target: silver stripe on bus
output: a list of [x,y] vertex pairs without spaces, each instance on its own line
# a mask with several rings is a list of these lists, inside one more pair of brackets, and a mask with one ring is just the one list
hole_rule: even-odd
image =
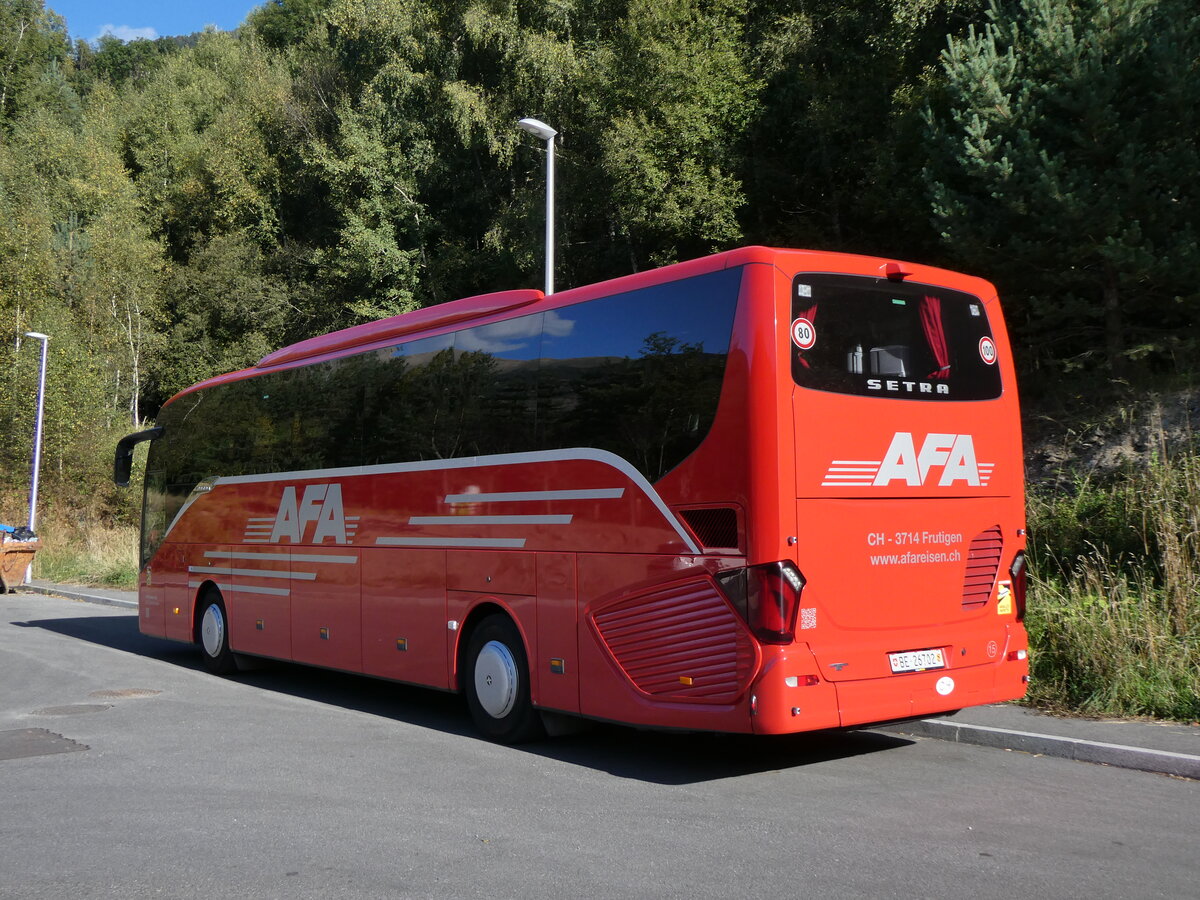
[[[691,553],[699,556],[700,549],[644,476],[628,461],[612,452],[594,448],[571,448],[567,449],[408,462],[221,477],[212,482],[213,487],[230,485],[344,478],[412,472],[445,471],[496,466],[571,461],[593,461],[616,469],[633,482],[653,504]],[[168,534],[194,499],[208,494],[193,494],[166,530]]]
[[457,548],[523,549],[526,542],[526,538],[451,538],[429,537],[378,537],[374,543],[378,546],[439,546]]
[[446,516],[414,516],[409,518],[408,523],[414,525],[566,525],[571,523],[574,515],[568,514],[560,515],[468,515]]
[[197,573],[238,575],[248,577],[281,578],[293,580],[315,580],[316,573],[295,572],[261,569],[238,569],[225,567],[203,566],[189,566],[187,571]]
[[881,460],[833,460],[826,472],[822,487],[868,487],[872,486],[881,464]]
[[601,488],[597,489],[561,490],[467,494],[447,494],[443,501],[448,504],[509,502],[528,502],[562,500],[620,499],[624,494],[624,488]]
[[[163,542],[193,503],[201,496],[207,496],[207,493],[203,494],[191,493],[175,515],[163,534]],[[214,486],[221,479],[216,479],[213,483]]]
[[[240,585],[236,586],[217,582],[213,582],[221,591],[263,594],[275,596],[290,596],[290,590],[285,588],[280,588]],[[188,583],[189,588],[200,588],[204,582],[195,581]]]
[[253,551],[239,552],[217,551],[206,551],[203,555],[209,558],[232,559],[286,561],[296,558],[301,558],[305,561],[348,564],[358,563],[358,558],[354,556],[329,555],[296,551],[290,553],[261,552]]

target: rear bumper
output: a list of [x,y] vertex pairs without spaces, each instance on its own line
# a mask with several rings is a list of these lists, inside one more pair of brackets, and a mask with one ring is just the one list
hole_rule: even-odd
[[783,734],[819,729],[852,727],[939,714],[964,708],[1020,698],[1025,694],[1029,662],[1003,658],[989,664],[867,679],[807,684],[807,676],[818,671],[809,649],[795,645],[766,662],[752,690],[752,728],[757,734]]

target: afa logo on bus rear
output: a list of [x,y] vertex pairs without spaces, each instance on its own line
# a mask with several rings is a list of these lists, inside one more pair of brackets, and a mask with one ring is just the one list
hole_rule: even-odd
[[911,432],[896,432],[881,460],[833,460],[826,472],[821,487],[884,487],[901,484],[911,487],[950,487],[960,484],[972,487],[987,487],[995,467],[994,463],[977,461],[973,436],[969,434],[930,433],[924,436],[919,449]]

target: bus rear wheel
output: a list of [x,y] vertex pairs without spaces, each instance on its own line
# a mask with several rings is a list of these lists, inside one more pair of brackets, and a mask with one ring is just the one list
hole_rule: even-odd
[[468,645],[464,686],[469,709],[476,727],[488,739],[508,745],[537,739],[545,735],[540,716],[531,703],[528,661],[519,632],[511,620],[505,615],[496,614],[485,618],[472,633]]
[[200,647],[205,668],[211,673],[224,676],[233,674],[237,669],[235,658],[229,646],[228,617],[219,591],[209,588],[202,596],[198,610],[197,641]]

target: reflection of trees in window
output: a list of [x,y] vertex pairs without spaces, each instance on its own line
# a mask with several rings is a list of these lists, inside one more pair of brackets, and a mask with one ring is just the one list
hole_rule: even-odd
[[481,351],[457,354],[448,349],[437,353],[427,366],[417,372],[417,378],[425,410],[425,435],[427,443],[421,458],[451,458],[480,452],[480,438],[484,436],[481,421],[486,414],[488,394],[494,389],[495,360],[488,354]]
[[[260,408],[260,420],[264,428],[273,431],[281,447],[286,448],[287,461],[283,469],[264,467],[265,459],[256,463],[258,472],[289,470],[299,471],[360,465],[362,455],[362,412],[365,378],[369,377],[371,365],[365,356],[355,356],[291,370],[285,373],[277,388],[279,395],[264,399]],[[271,409],[282,411],[271,416]]]
[[493,454],[531,449],[537,362],[503,360],[483,351],[460,352],[448,348],[411,357],[393,356],[376,365],[368,379],[364,429],[366,464]]
[[587,446],[610,450],[631,462],[652,481],[662,476],[695,449],[710,428],[719,396],[725,361],[724,355],[705,353],[702,344],[690,344],[661,331],[646,336],[637,359],[560,360],[543,370],[543,445],[559,447]]
[[423,359],[418,357],[410,361],[398,356],[388,359],[375,369],[368,384],[368,402],[366,408],[366,462],[375,463],[444,458],[462,455],[472,423],[479,415],[484,388],[492,381],[494,361],[484,353],[457,354],[447,347]]
[[167,517],[168,503],[165,481],[165,475],[160,462],[154,460],[155,443],[151,444],[144,486],[143,516],[141,534],[140,562],[143,566],[151,557],[163,539],[169,521]]

